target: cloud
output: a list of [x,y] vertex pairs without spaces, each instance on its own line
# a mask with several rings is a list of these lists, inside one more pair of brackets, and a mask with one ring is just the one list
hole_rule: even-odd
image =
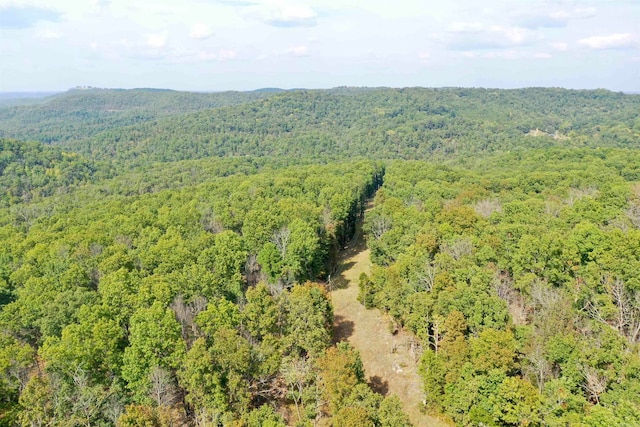
[[236,59],[237,57],[237,52],[233,50],[229,49],[221,49],[218,54],[218,59],[223,61],[228,60]]
[[305,5],[290,2],[287,0],[270,0],[259,6],[252,7],[250,14],[255,16],[258,19],[271,26],[287,28],[294,27],[309,27],[317,25],[317,14],[313,9]]
[[[170,42],[167,32],[161,33],[147,34],[140,38],[134,41],[124,38],[116,43],[112,43],[104,49],[100,50],[117,57],[121,57],[147,61],[163,61],[172,63],[189,64],[211,61],[230,61],[238,58],[238,54],[234,49],[222,48],[216,51],[197,49],[178,45]],[[97,50],[100,46],[95,42],[89,45],[92,51]]]
[[296,57],[301,57],[310,55],[309,54],[309,50],[307,46],[301,45],[299,46],[295,46],[288,49],[287,49],[286,53],[289,55]]
[[210,38],[214,33],[212,29],[208,26],[202,23],[196,23],[192,28],[189,34],[190,38],[198,40],[204,40]]
[[309,56],[311,52],[308,46],[304,45],[296,45],[288,48],[280,49],[274,49],[268,52],[263,52],[258,55],[255,59],[260,61],[277,58],[286,57],[286,56],[300,58]]
[[553,49],[560,52],[563,52],[568,50],[568,44],[563,42],[552,42],[554,43],[549,43],[549,46]]
[[227,49],[221,49],[217,52],[201,51],[196,55],[196,59],[200,61],[226,61],[236,59],[238,55],[235,50]]
[[519,60],[523,59],[527,60],[536,59],[534,60],[549,59],[553,56],[545,52],[531,52],[519,50],[499,50],[495,51],[486,51],[482,52],[472,51],[465,51],[460,53],[461,57],[469,59],[496,59]]
[[237,7],[244,7],[253,6],[257,5],[257,3],[253,1],[235,0],[218,0],[214,3],[230,6]]
[[41,21],[45,21],[56,22],[60,20],[61,14],[54,10],[30,6],[24,6],[20,7],[12,6],[0,8],[0,16],[2,16],[2,28],[7,29],[22,29],[31,28]]
[[49,28],[45,28],[38,31],[35,36],[37,39],[44,40],[52,40],[61,38],[62,36],[60,32],[53,30]]
[[436,37],[447,47],[454,50],[465,50],[463,51],[503,48],[507,48],[531,44],[539,38],[536,33],[528,29],[519,27],[491,26],[487,26],[477,23],[454,23],[449,28],[447,32]]
[[483,24],[477,23],[472,23],[454,22],[449,28],[449,32],[462,34],[465,33],[476,33],[481,32],[484,28]]
[[431,54],[426,52],[423,52],[418,54],[418,58],[421,64],[427,64],[429,63],[431,58]]
[[579,8],[567,11],[568,10],[558,10],[544,14],[523,12],[516,15],[516,24],[520,27],[529,29],[550,28],[565,28],[571,20],[585,19],[590,18],[595,16],[597,11],[595,7],[589,7],[587,8]]
[[146,42],[147,46],[156,49],[160,49],[166,46],[168,39],[167,33],[157,33],[151,34],[146,35]]
[[617,33],[606,36],[594,36],[582,39],[578,41],[578,44],[592,50],[618,49],[633,48],[639,46],[637,37],[629,33]]

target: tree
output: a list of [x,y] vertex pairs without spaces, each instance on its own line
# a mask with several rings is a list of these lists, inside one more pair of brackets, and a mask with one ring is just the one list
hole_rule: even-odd
[[541,420],[540,413],[540,398],[535,388],[527,381],[514,377],[507,377],[498,388],[497,393],[489,398],[493,409],[493,414],[495,421],[504,425],[513,426],[530,426],[539,425]]
[[402,404],[399,398],[395,395],[391,395],[384,398],[380,405],[378,414],[380,427],[408,427],[412,426],[408,416],[402,411]]
[[136,311],[132,317],[129,338],[129,346],[125,349],[122,370],[122,377],[127,381],[129,389],[133,392],[134,399],[141,403],[148,403],[151,384],[150,375],[153,369],[157,367],[170,370],[178,367],[185,351],[185,346],[181,338],[181,328],[174,316],[173,311],[156,302],[149,308],[142,308]]
[[489,328],[481,332],[479,337],[470,339],[471,349],[471,358],[477,372],[481,373],[485,373],[493,369],[498,369],[507,373],[511,372],[515,368],[516,348],[516,342],[513,334],[509,331],[499,331]]
[[274,411],[274,409],[270,406],[265,404],[256,409],[252,410],[245,418],[247,427],[285,427],[286,425],[282,416]]
[[317,285],[309,283],[294,286],[288,296],[286,304],[287,314],[287,339],[294,353],[307,354],[313,357],[317,357],[321,355],[329,344],[331,339],[329,331],[333,320],[333,312],[325,290]]
[[254,338],[261,340],[268,334],[275,334],[278,329],[278,319],[279,315],[278,308],[266,285],[260,282],[257,286],[248,289],[246,293],[246,303],[243,308],[242,315],[245,320],[245,327]]
[[342,343],[337,347],[330,347],[318,361],[318,366],[320,370],[319,375],[324,388],[324,396],[328,403],[328,413],[337,415],[344,406],[347,400],[353,392],[356,385],[364,381],[364,373],[362,363],[356,350],[346,343]]
[[174,425],[178,421],[174,415],[168,410],[164,408],[158,408],[142,405],[129,405],[123,414],[118,419],[117,425],[123,427],[169,427]]
[[241,321],[241,314],[237,305],[223,298],[220,298],[209,303],[204,311],[200,312],[196,317],[196,323],[200,329],[211,340],[217,331],[224,328],[229,329],[233,329],[239,325]]
[[16,400],[29,381],[29,373],[32,368],[35,361],[33,348],[26,344],[22,344],[14,338],[0,332],[0,392],[2,404],[7,404]]
[[338,411],[332,420],[334,426],[355,427],[376,427],[365,408],[359,407],[344,407]]
[[26,385],[24,390],[20,396],[20,405],[25,409],[20,413],[19,418],[22,426],[27,427],[42,427],[51,425],[54,415],[54,407],[51,398],[51,391],[48,379],[46,377],[42,378],[34,374]]
[[282,267],[283,259],[275,244],[271,242],[267,242],[258,254],[257,260],[264,272],[270,280],[274,281],[280,279],[282,275]]
[[186,354],[178,372],[179,385],[187,392],[185,399],[191,406],[195,412],[197,425],[205,425],[209,422],[217,422],[223,413],[228,410],[228,400],[224,386],[222,373],[217,367],[213,356],[207,349],[206,342],[202,337],[193,342],[191,349]]

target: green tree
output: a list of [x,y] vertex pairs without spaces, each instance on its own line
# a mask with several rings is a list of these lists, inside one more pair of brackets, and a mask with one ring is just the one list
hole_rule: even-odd
[[332,308],[325,290],[317,285],[309,283],[294,286],[288,296],[286,304],[287,314],[287,340],[294,352],[305,353],[313,357],[317,357],[322,354],[329,344],[331,339],[329,331],[333,320]]
[[125,349],[122,370],[122,377],[126,380],[135,400],[142,403],[151,402],[148,394],[151,386],[149,376],[153,367],[159,367],[171,370],[178,367],[185,351],[185,345],[181,338],[181,328],[172,311],[155,302],[151,307],[138,309],[131,319],[131,324],[129,336],[129,346]]

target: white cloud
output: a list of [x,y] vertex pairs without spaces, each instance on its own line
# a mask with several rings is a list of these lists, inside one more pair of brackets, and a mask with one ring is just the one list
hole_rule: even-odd
[[493,34],[505,37],[511,45],[519,45],[524,43],[531,36],[531,32],[525,29],[516,27],[510,27],[492,26],[489,31]]
[[200,61],[227,61],[232,60],[237,58],[237,53],[235,50],[227,49],[221,49],[217,52],[201,51],[196,55],[196,59]]
[[552,57],[549,53],[543,52],[533,52],[508,49],[510,50],[494,50],[481,52],[473,51],[465,51],[460,53],[460,56],[467,59],[505,59],[509,60],[536,59],[549,59]]
[[563,28],[567,26],[569,22],[573,20],[586,19],[596,16],[597,9],[593,7],[579,8],[571,10],[556,10],[544,13],[534,12],[529,11],[517,13],[515,19],[518,26],[524,27],[529,29],[550,28]]
[[97,7],[104,8],[102,7],[107,7],[111,4],[111,0],[92,0],[92,4]]
[[53,30],[49,28],[45,28],[38,31],[35,36],[37,39],[44,40],[51,40],[58,39],[62,37],[62,35],[60,32]]
[[553,49],[560,52],[563,52],[568,50],[568,44],[563,42],[552,42],[554,43],[549,43],[549,46]]
[[227,49],[221,49],[218,54],[218,59],[222,61],[236,59],[237,57],[237,52],[233,50]]
[[578,19],[584,19],[588,18],[595,17],[597,13],[597,9],[594,7],[586,7],[588,8],[583,8],[575,9],[573,14],[573,18]]
[[425,64],[429,63],[431,58],[431,54],[427,52],[423,52],[418,54],[418,58],[420,62],[420,63]]
[[204,40],[210,38],[214,33],[210,26],[202,23],[196,23],[191,29],[189,36],[190,38],[198,40]]
[[291,2],[287,0],[269,0],[262,4],[249,8],[249,14],[270,25],[278,27],[305,27],[317,25],[317,14],[313,9],[306,5]]
[[606,36],[594,36],[582,39],[578,41],[580,45],[593,50],[616,49],[631,48],[639,46],[637,37],[629,33],[617,33]]
[[479,23],[473,23],[455,22],[449,27],[449,31],[453,33],[476,33],[482,31],[485,27]]
[[593,7],[589,7],[587,8],[580,8],[569,11],[565,10],[560,10],[553,12],[548,15],[549,17],[558,21],[566,23],[570,20],[577,19],[585,19],[590,18],[596,16],[597,9]]
[[515,47],[530,44],[539,39],[540,37],[537,33],[526,28],[495,25],[487,26],[477,23],[455,23],[449,27],[448,32],[443,34],[437,35],[436,39],[443,43],[451,49],[464,51]]
[[146,43],[149,47],[157,49],[163,48],[167,44],[168,38],[166,31],[165,33],[161,33],[151,34],[146,35]]
[[295,46],[288,49],[287,49],[286,53],[292,56],[299,57],[308,56],[309,54],[309,50],[307,46],[301,45],[299,46]]

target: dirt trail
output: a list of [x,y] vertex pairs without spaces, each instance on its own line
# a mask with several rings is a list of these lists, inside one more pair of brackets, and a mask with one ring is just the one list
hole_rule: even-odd
[[439,419],[422,413],[420,409],[422,397],[421,380],[418,374],[416,361],[417,355],[412,352],[410,343],[413,335],[401,330],[394,335],[390,332],[389,318],[377,309],[365,309],[363,305],[357,301],[359,276],[363,272],[370,274],[371,264],[364,240],[359,233],[343,254],[341,262],[341,270],[338,277],[334,279],[335,289],[331,292],[335,318],[334,329],[334,338],[335,342],[346,340],[359,350],[369,383],[373,389],[383,394],[395,394],[402,400],[404,411],[409,415],[412,423],[416,426],[424,426],[445,427],[449,425]]

